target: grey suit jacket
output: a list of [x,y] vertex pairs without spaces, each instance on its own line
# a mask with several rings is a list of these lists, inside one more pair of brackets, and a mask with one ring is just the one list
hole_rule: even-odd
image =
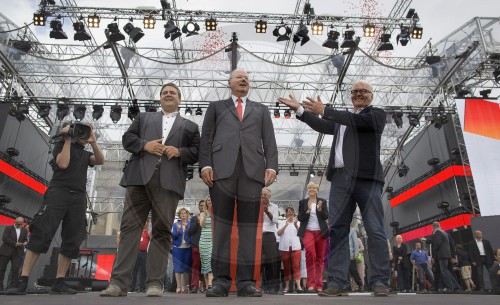
[[253,180],[264,183],[265,169],[273,169],[278,173],[278,154],[274,130],[268,107],[259,103],[247,99],[242,122],[240,123],[233,100],[229,99],[210,103],[205,115],[202,130],[199,161],[199,169],[210,165],[214,170],[214,180],[229,178],[234,172],[240,148],[242,153],[243,162],[246,173]]
[[3,233],[2,238],[3,243],[0,247],[0,255],[3,256],[11,257],[15,255],[22,255],[24,251],[24,247],[16,247],[16,242],[26,242],[27,240],[28,231],[25,227],[21,227],[20,232],[19,240],[17,240],[17,236],[16,231],[14,225],[6,227]]
[[[125,187],[132,185],[145,185],[150,181],[158,161],[159,157],[144,151],[143,149],[146,143],[153,140],[162,138],[162,118],[163,114],[161,111],[154,113],[140,113],[122,137],[122,141],[124,148],[132,154],[124,172],[120,185]],[[186,184],[187,165],[196,163],[198,160],[198,154],[200,139],[200,135],[198,125],[182,117],[178,114],[164,144],[178,148],[181,154],[180,158],[173,158],[169,160],[164,154],[161,158],[160,171],[160,179],[161,185],[164,189],[176,192],[183,198]]]

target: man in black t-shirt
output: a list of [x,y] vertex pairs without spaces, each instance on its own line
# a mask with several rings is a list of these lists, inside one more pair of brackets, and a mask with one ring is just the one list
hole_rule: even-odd
[[[27,249],[21,275],[17,287],[7,290],[5,294],[22,295],[26,294],[28,278],[34,265],[37,261],[41,253],[46,253],[61,222],[62,226],[61,236],[62,240],[58,260],[58,267],[55,281],[50,292],[52,294],[73,294],[77,291],[64,284],[64,278],[72,259],[78,258],[79,248],[85,236],[86,218],[86,192],[87,170],[89,166],[100,165],[104,164],[104,156],[96,142],[96,138],[91,127],[89,139],[72,139],[68,134],[69,126],[65,126],[60,130],[61,140],[55,144],[52,154],[54,158],[53,163],[54,173],[44,197],[42,205],[31,224],[31,237],[26,247]],[[92,146],[93,153],[83,150],[87,143]]]

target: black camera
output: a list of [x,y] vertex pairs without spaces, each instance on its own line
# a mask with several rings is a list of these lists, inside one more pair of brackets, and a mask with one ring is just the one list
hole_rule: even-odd
[[70,138],[75,139],[79,139],[86,140],[90,137],[91,133],[91,127],[88,125],[76,122],[75,123],[67,124],[63,125],[63,127],[69,125],[69,130],[66,132],[60,133],[55,136],[51,137],[55,140],[61,139],[69,136]]

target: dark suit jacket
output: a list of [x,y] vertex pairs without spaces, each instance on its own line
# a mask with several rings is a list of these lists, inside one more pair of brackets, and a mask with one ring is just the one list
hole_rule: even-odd
[[351,177],[365,179],[372,179],[384,183],[384,175],[380,160],[380,148],[381,138],[386,122],[386,114],[382,109],[368,106],[357,115],[348,111],[340,111],[329,108],[325,108],[323,117],[321,118],[309,112],[305,112],[302,116],[297,118],[307,124],[316,131],[326,134],[333,134],[334,138],[330,154],[326,177],[330,182],[334,173],[335,163],[335,144],[337,140],[337,136],[340,125],[345,125],[346,129],[344,134],[343,145],[342,149],[344,165],[347,175]]
[[202,131],[199,160],[199,166],[200,170],[207,166],[214,168],[214,180],[226,179],[234,173],[239,152],[241,148],[243,163],[247,176],[264,185],[265,169],[273,169],[278,173],[278,154],[273,125],[268,108],[264,105],[247,99],[242,122],[240,123],[233,100],[229,99],[210,103],[205,115]]
[[432,249],[433,257],[436,257],[438,259],[451,258],[452,256],[450,245],[449,237],[445,231],[444,233],[440,230],[436,230],[432,235],[427,241],[427,244],[432,244]]
[[16,247],[16,242],[26,242],[27,240],[28,231],[25,227],[21,227],[19,239],[18,241],[16,231],[14,225],[11,226],[6,227],[3,233],[2,238],[3,243],[0,247],[0,256],[5,256],[10,257],[22,255],[24,251],[24,247]]
[[[155,155],[143,151],[144,146],[149,141],[162,138],[162,121],[163,111],[153,113],[140,113],[122,137],[122,142],[125,149],[132,153],[128,164],[124,172],[120,185],[125,187],[131,185],[146,185],[150,180],[152,176],[159,158]],[[177,158],[168,159],[164,154],[161,158],[160,173],[160,181],[163,188],[178,193],[183,199],[186,183],[187,165],[196,163],[198,160],[198,153],[200,138],[199,129],[197,124],[182,117],[178,114],[174,122],[171,130],[164,144],[173,146],[179,149],[181,156]]]
[[[298,232],[296,236],[303,237],[309,220],[310,214],[306,213],[308,206],[308,199],[303,199],[299,201],[299,207],[297,219],[300,221],[300,226]],[[328,215],[327,201],[322,198],[317,198],[317,202],[321,201],[323,202],[321,211],[317,211],[317,216],[320,227],[321,233],[324,237],[329,237],[329,231],[327,223]]]
[[[488,240],[482,239],[484,250],[485,250],[487,267],[491,266],[491,265],[495,260],[494,255],[494,251],[492,247],[490,242]],[[476,263],[480,258],[480,253],[477,245],[475,239],[473,239],[469,244],[469,250],[471,261],[472,262]]]

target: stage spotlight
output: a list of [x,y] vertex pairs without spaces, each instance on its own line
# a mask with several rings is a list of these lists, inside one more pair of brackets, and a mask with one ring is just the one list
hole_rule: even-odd
[[192,168],[188,168],[187,170],[186,177],[186,181],[188,181],[192,179],[193,179],[194,175],[194,169]]
[[356,46],[356,42],[354,40],[355,31],[351,29],[351,31],[348,27],[344,32],[343,36],[344,38],[344,40],[340,47],[343,48],[352,48]]
[[340,35],[341,34],[337,31],[335,31],[333,26],[331,26],[330,29],[329,33],[327,34],[327,38],[323,44],[321,45],[324,47],[326,47],[332,49],[338,49],[339,47],[338,39]]
[[146,105],[145,108],[146,112],[157,112],[157,107],[153,105]]
[[394,221],[390,223],[390,226],[395,229],[399,227],[400,224],[398,223],[400,222]]
[[19,150],[13,147],[8,147],[6,151],[7,153],[10,157],[14,157],[18,156],[20,152],[19,151]]
[[290,109],[286,109],[284,112],[284,116],[286,119],[290,119],[291,117],[291,111]]
[[73,27],[76,32],[74,35],[74,40],[83,41],[92,39],[91,38],[91,37],[85,30],[84,22],[80,21],[78,22],[73,23]]
[[390,42],[391,34],[387,33],[385,33],[381,35],[380,39],[380,43],[377,49],[377,51],[387,51],[392,50],[394,49],[392,43]]
[[86,108],[84,105],[78,105],[74,107],[73,115],[76,120],[79,121],[83,120],[85,118]]
[[432,158],[427,161],[427,163],[428,165],[433,167],[434,170],[438,170],[438,166],[440,162],[440,159],[438,158]]
[[151,15],[149,16],[145,16],[143,22],[144,28],[147,29],[154,29],[156,21],[154,17]]
[[406,27],[401,25],[401,32],[397,35],[396,39],[397,45],[399,42],[402,46],[406,46],[410,40],[410,32],[409,27]]
[[449,212],[449,206],[450,206],[449,202],[444,201],[437,203],[437,208],[441,210],[443,212],[441,213],[448,214]]
[[300,24],[298,31],[295,34],[293,38],[293,42],[296,43],[300,41],[301,41],[301,46],[302,46],[310,40],[309,36],[307,35],[309,31],[308,32],[307,26],[303,25],[305,24]]
[[319,22],[320,21],[316,21],[311,24],[311,29],[312,35],[322,35],[323,33],[323,23]]
[[26,103],[20,103],[18,104],[17,105],[17,111],[23,114],[29,114],[29,105]]
[[59,104],[57,105],[56,116],[59,121],[62,121],[69,113],[69,107],[65,104]]
[[130,39],[135,43],[137,43],[144,35],[144,34],[141,28],[133,26],[132,19],[123,27],[123,29],[128,36],[129,34]]
[[189,22],[185,24],[182,28],[182,33],[186,34],[186,37],[189,37],[194,35],[198,35],[199,33],[200,28],[198,24],[193,22],[192,17]]
[[417,128],[421,125],[420,124],[419,118],[417,114],[410,114],[408,115],[409,123],[410,125]]
[[46,17],[44,13],[34,13],[33,18],[33,22],[34,26],[45,26],[46,22]]
[[375,25],[371,24],[367,23],[369,24],[365,24],[363,27],[364,36],[367,37],[374,37],[375,35]]
[[128,118],[133,121],[137,116],[140,112],[139,106],[135,104],[136,105],[129,106],[128,109]]
[[195,113],[196,116],[201,116],[203,115],[203,111],[201,107],[197,107],[199,108],[196,108]]
[[38,116],[41,118],[47,118],[50,113],[51,108],[50,104],[46,103],[43,103],[38,105]]
[[266,33],[267,29],[267,22],[262,20],[258,20],[260,21],[256,21],[255,24],[256,33]]
[[309,172],[309,176],[312,178],[316,177],[315,176],[315,174],[314,170],[312,170]]
[[323,177],[324,174],[322,170],[318,170],[317,173],[317,175],[319,178]]
[[94,121],[95,121],[99,120],[102,116],[104,111],[104,107],[101,105],[93,105],[93,111],[92,116]]
[[493,73],[493,75],[495,82],[500,84],[500,66],[497,66]]
[[397,127],[398,128],[402,128],[403,124],[403,118],[402,120],[403,114],[404,113],[399,112],[392,114],[392,118]]
[[192,115],[192,111],[191,107],[187,107],[185,111],[185,115],[187,116],[191,116]]
[[485,89],[487,90],[483,90],[478,93],[482,96],[483,99],[487,99],[489,98],[489,94],[491,94],[492,90],[490,89]]
[[120,41],[125,39],[125,36],[119,31],[118,24],[115,22],[108,24],[107,29],[109,33],[109,37],[108,37],[111,42],[115,42]]
[[53,19],[50,23],[50,26],[52,29],[49,36],[50,38],[59,39],[66,39],[68,38],[66,33],[62,30],[62,24],[60,19],[58,17],[57,19]]
[[419,26],[415,26],[414,28],[413,26],[412,33],[412,38],[415,39],[422,39],[423,32],[423,28]]
[[440,129],[444,124],[448,123],[449,120],[447,115],[445,114],[439,114],[438,116],[433,119],[432,123],[434,123],[434,127],[438,129]]
[[205,20],[205,23],[206,31],[215,31],[217,27],[217,22],[215,18],[211,17]]
[[164,26],[165,30],[164,35],[165,39],[166,39],[170,38],[171,40],[172,41],[176,39],[182,35],[179,28],[175,25],[175,23],[171,18]]
[[119,105],[113,105],[112,104],[110,113],[110,117],[112,121],[112,122],[116,124],[121,118],[122,111],[122,107]]
[[273,31],[273,36],[278,37],[277,40],[277,42],[290,40],[290,36],[292,32],[290,27],[286,25],[282,22],[281,24],[276,27]]
[[11,198],[6,195],[0,195],[0,207],[5,207],[5,205],[11,202]]
[[274,112],[274,118],[280,118],[281,114],[280,115],[280,110],[279,109],[275,109]]
[[392,194],[393,190],[393,187],[389,186],[387,188],[386,186],[385,192],[391,194]]
[[100,17],[95,14],[93,15],[89,15],[87,19],[87,23],[89,28],[98,28],[100,24]]
[[397,168],[398,172],[398,176],[400,177],[404,177],[408,174],[409,170],[409,167],[407,166],[403,163],[401,163]]

